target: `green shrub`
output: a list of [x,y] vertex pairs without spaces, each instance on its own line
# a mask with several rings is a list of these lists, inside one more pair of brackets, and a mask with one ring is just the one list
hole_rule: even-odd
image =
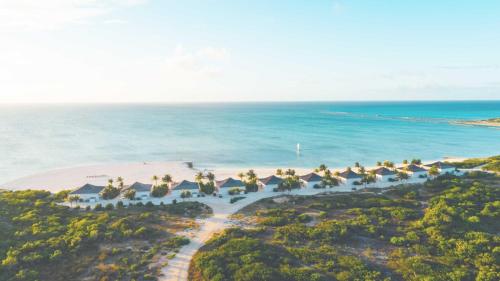
[[232,204],[236,202],[245,198],[247,197],[241,196],[236,196],[238,197],[233,197],[230,199],[230,203]]

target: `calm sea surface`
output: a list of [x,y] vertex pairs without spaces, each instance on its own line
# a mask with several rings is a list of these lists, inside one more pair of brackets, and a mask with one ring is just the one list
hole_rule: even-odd
[[[0,183],[23,176],[56,168],[89,164],[150,161],[189,160],[205,165],[236,166],[311,167],[323,163],[333,167],[351,165],[355,160],[367,165],[372,165],[378,160],[388,159],[394,161],[413,158],[436,159],[445,156],[486,156],[500,153],[500,129],[454,125],[449,121],[500,117],[500,101],[478,102],[418,102],[270,103],[144,105],[32,105],[0,106]],[[296,153],[296,143],[301,145],[301,154]]]

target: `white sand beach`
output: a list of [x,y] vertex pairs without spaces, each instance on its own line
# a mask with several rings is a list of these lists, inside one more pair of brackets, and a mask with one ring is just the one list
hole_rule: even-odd
[[[137,181],[145,183],[151,183],[154,175],[161,176],[168,174],[172,175],[174,181],[193,180],[197,172],[206,170],[214,173],[217,179],[222,179],[228,177],[236,177],[239,172],[244,172],[253,169],[259,177],[263,177],[271,175],[275,173],[276,169],[272,168],[234,168],[198,167],[195,163],[194,168],[189,168],[186,162],[177,162],[153,162],[95,165],[58,169],[45,172],[20,178],[0,185],[1,189],[17,190],[24,189],[38,189],[56,192],[66,189],[73,189],[88,183],[96,185],[105,185],[109,179],[123,178],[126,185],[131,184]],[[298,174],[305,174],[311,172],[313,168],[294,168]]]
[[[296,170],[297,174],[302,175],[312,172],[315,167],[306,168],[286,167],[278,167],[274,168],[266,167],[248,167],[244,168],[226,167],[213,167],[194,164],[194,168],[189,168],[186,162],[176,161],[168,162],[153,162],[109,164],[85,166],[57,169],[37,174],[26,176],[6,183],[0,184],[0,189],[16,190],[29,189],[47,190],[52,192],[56,192],[66,189],[73,189],[88,183],[96,185],[105,185],[109,179],[123,178],[126,185],[131,184],[137,181],[145,183],[151,183],[154,175],[161,176],[168,174],[172,175],[174,181],[190,180],[194,180],[195,174],[200,171],[212,171],[218,180],[230,177],[236,178],[238,173],[247,171],[252,168],[260,178],[275,174],[277,168],[287,169],[291,168]],[[448,157],[442,157],[444,158],[425,162],[430,163],[436,161],[446,161],[453,162],[462,161],[468,158]],[[346,167],[329,167],[333,171],[341,171]],[[364,167],[370,169],[375,167]]]

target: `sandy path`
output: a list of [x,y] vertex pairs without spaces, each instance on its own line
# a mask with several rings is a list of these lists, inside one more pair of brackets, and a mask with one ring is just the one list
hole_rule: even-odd
[[276,196],[276,193],[261,192],[259,193],[253,193],[245,198],[232,204],[229,203],[229,196],[222,199],[211,197],[198,198],[195,200],[204,203],[211,207],[213,210],[213,216],[209,218],[199,222],[201,225],[198,232],[190,239],[190,243],[184,247],[183,246],[173,259],[169,261],[168,265],[161,270],[162,275],[159,279],[159,281],[172,281],[187,280],[189,265],[193,256],[198,250],[202,246],[216,233],[221,231],[231,226],[229,216],[245,206],[266,197]]
[[186,281],[188,277],[188,272],[191,259],[201,246],[203,246],[214,234],[223,230],[231,226],[229,216],[244,207],[261,199],[285,194],[298,195],[312,195],[328,191],[338,191],[336,192],[350,191],[350,189],[344,189],[337,187],[338,188],[326,190],[305,189],[297,190],[287,193],[264,192],[252,193],[245,198],[233,204],[229,204],[229,196],[222,199],[212,197],[198,198],[195,200],[206,204],[213,209],[213,216],[203,221],[200,221],[201,227],[194,237],[190,239],[190,244],[182,247],[175,257],[169,261],[168,265],[161,270],[162,276],[157,280],[162,281]]

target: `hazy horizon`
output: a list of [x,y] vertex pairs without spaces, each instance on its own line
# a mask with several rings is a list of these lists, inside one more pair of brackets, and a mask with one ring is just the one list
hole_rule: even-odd
[[411,100],[398,99],[388,100],[381,99],[379,100],[349,100],[344,100],[250,100],[236,101],[232,100],[222,101],[143,101],[145,102],[137,101],[128,101],[106,102],[94,101],[96,102],[63,102],[65,101],[57,102],[52,101],[50,102],[39,101],[29,102],[6,102],[0,103],[0,106],[5,105],[163,105],[161,104],[168,105],[185,104],[189,105],[202,104],[255,104],[263,103],[261,104],[290,103],[363,103],[420,103],[459,102],[475,102],[500,101],[500,99],[459,99]]

